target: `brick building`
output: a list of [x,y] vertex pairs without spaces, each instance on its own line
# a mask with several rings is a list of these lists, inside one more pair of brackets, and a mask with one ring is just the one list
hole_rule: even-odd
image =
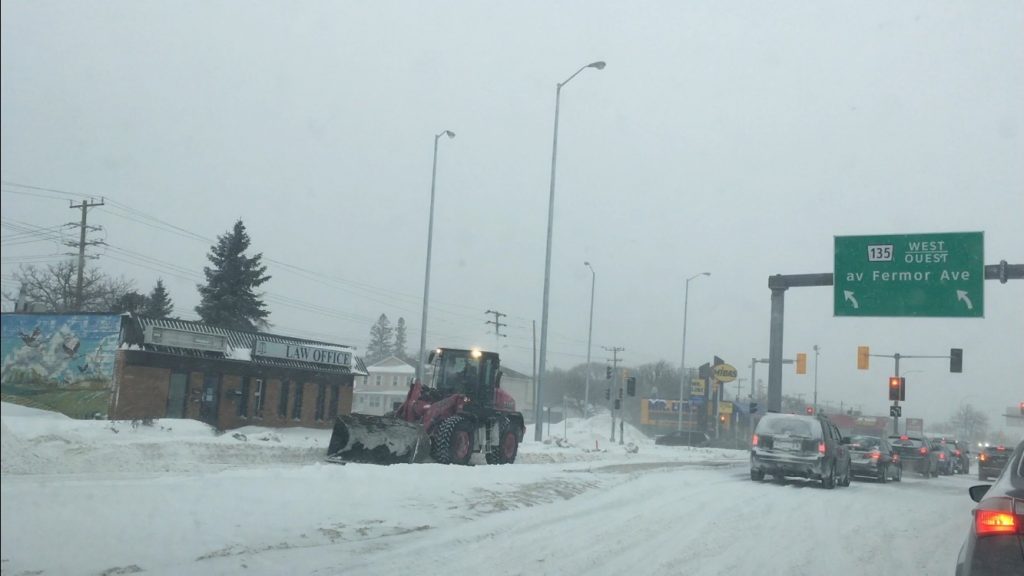
[[326,428],[332,426],[335,415],[351,413],[354,378],[367,374],[352,347],[270,334],[229,330],[195,322],[124,315],[121,324],[120,345],[116,354],[109,412],[110,419],[189,418],[204,421],[221,430],[250,425],[277,427],[297,426]]

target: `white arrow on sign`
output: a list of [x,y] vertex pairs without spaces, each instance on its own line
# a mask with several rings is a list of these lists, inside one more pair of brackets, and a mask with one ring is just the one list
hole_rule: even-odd
[[844,290],[844,294],[845,300],[851,302],[854,309],[859,309],[859,304],[854,295],[854,291]]
[[957,296],[958,300],[965,302],[968,310],[973,310],[973,305],[969,297],[967,292],[962,290],[957,290]]

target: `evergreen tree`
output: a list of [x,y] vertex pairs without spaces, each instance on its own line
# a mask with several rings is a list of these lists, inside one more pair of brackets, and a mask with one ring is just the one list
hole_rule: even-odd
[[231,329],[250,331],[266,327],[269,312],[260,296],[254,290],[272,278],[265,274],[267,269],[261,262],[262,252],[250,257],[243,255],[251,243],[243,222],[239,219],[230,231],[218,237],[217,244],[212,247],[207,257],[214,267],[203,267],[207,283],[197,287],[202,300],[195,310],[203,321],[209,324]]
[[170,316],[173,312],[173,304],[163,283],[162,279],[158,279],[156,284],[150,293],[143,311],[144,315],[156,318],[165,318]]
[[370,334],[370,341],[367,347],[366,362],[372,364],[377,362],[392,354],[392,347],[393,329],[389,320],[386,315],[382,313],[377,321],[371,329]]
[[145,309],[148,304],[148,297],[133,290],[124,294],[118,298],[111,308],[111,312],[120,313],[143,314]]
[[392,354],[405,361],[408,361],[409,359],[406,349],[407,344],[406,325],[404,317],[400,317],[396,323],[394,335],[394,343],[392,347]]

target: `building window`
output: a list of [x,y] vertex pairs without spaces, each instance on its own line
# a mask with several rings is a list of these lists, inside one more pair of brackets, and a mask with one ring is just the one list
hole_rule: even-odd
[[323,421],[325,414],[326,388],[326,383],[320,382],[317,386],[317,394],[315,408],[315,419],[318,421]]
[[242,418],[248,418],[248,410],[250,387],[250,378],[246,376],[242,378],[241,386],[239,391],[237,409],[237,415]]
[[292,418],[296,420],[301,419],[302,406],[304,386],[303,382],[297,382],[295,388],[295,397],[292,414]]
[[329,414],[332,419],[338,415],[339,409],[340,385],[337,383],[331,383],[331,396],[329,406]]
[[399,376],[395,374],[392,378],[392,386],[397,389],[399,381]]
[[263,416],[264,398],[264,379],[255,379],[253,386],[253,397],[254,401],[253,412],[254,417],[260,418]]
[[375,376],[375,382],[376,386],[381,386],[382,382],[382,376],[378,374],[378,375]]
[[287,417],[287,411],[290,388],[290,381],[281,381],[280,386],[280,390],[278,410],[278,417],[283,419]]

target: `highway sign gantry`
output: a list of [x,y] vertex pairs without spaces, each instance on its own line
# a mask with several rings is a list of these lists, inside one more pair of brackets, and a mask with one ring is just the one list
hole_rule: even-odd
[[834,237],[834,316],[889,317],[984,317],[984,240],[982,232],[849,236]]

